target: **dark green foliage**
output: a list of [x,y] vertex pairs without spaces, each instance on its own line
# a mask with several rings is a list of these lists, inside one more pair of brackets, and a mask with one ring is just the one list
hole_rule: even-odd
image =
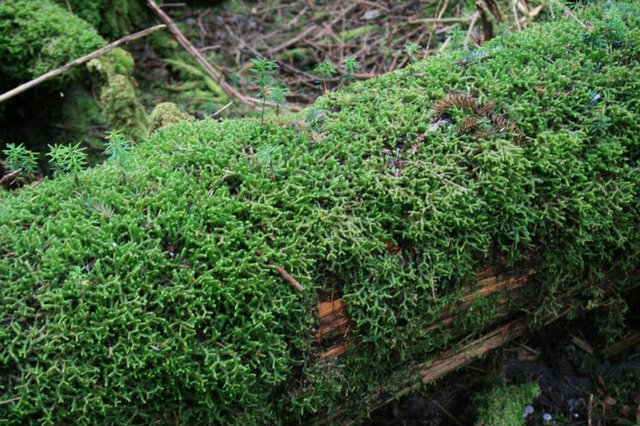
[[360,69],[360,65],[358,59],[354,57],[349,57],[344,60],[342,64],[343,78],[346,81],[351,81],[355,79],[354,74]]
[[[6,89],[17,83],[27,81],[92,51],[106,44],[104,40],[90,24],[65,10],[49,0],[5,0],[0,2],[0,73],[0,89]],[[58,84],[68,81],[80,72],[80,68],[76,68],[55,79]]]
[[[634,266],[640,256],[640,100],[640,53],[639,6],[629,2],[618,47],[585,41],[588,31],[572,19],[506,35],[483,45],[483,60],[462,62],[467,52],[453,52],[322,97],[306,118],[311,129],[256,120],[184,122],[164,128],[131,152],[132,167],[124,184],[113,161],[81,173],[78,185],[67,175],[3,198],[0,212],[0,347],[0,424],[240,424],[291,423],[301,417],[346,401],[361,409],[361,399],[394,371],[443,349],[452,337],[446,330],[427,331],[441,309],[461,301],[460,286],[476,282],[476,271],[504,262],[506,267],[535,263],[537,290],[523,307],[534,315],[564,307],[563,293],[587,303],[599,297],[595,285],[607,271]],[[334,292],[346,302],[357,344],[339,358],[319,363],[314,314],[318,292]],[[449,121],[439,120],[431,106],[449,94],[467,94],[517,125],[524,135],[518,144],[513,133],[490,122],[485,133],[460,132],[465,110],[448,109]],[[269,261],[288,270],[306,289],[299,294],[277,274]],[[480,303],[462,327],[493,318],[493,309]],[[578,15],[596,28],[609,22],[596,8]],[[386,250],[389,240],[401,249],[395,256]],[[602,97],[588,108],[593,91]]]

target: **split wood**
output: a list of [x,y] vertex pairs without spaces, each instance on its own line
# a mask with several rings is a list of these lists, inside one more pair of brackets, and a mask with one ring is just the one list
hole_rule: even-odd
[[109,44],[86,55],[69,62],[62,66],[46,73],[28,82],[24,83],[13,89],[0,95],[0,103],[5,101],[48,80],[62,74],[73,67],[87,62],[108,52],[121,45],[146,36],[167,26],[163,25],[157,25],[147,29],[125,36],[116,41]]

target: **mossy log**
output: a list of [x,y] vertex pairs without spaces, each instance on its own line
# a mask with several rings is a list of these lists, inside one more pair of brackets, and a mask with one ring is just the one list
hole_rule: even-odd
[[257,119],[179,123],[162,128],[132,151],[127,171],[109,162],[74,177],[59,177],[1,197],[0,229],[0,424],[284,424],[353,421],[373,408],[545,322],[590,309],[636,285],[640,243],[640,101],[640,6],[635,2],[604,2],[565,19],[496,38],[475,51],[452,51],[367,82],[357,82],[320,99],[304,116],[262,124]]

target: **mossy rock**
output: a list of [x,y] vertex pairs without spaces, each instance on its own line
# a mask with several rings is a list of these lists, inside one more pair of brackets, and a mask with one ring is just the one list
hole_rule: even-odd
[[120,131],[125,135],[137,142],[142,141],[148,134],[148,118],[141,104],[136,95],[135,81],[132,76],[134,64],[133,59],[129,53],[122,49],[117,48],[112,51],[91,61],[87,65],[96,77],[100,90],[100,102],[102,111],[113,130]]
[[[107,43],[89,23],[67,11],[49,0],[5,0],[0,3],[0,55],[3,59],[0,63],[0,88],[8,89],[12,85],[27,81],[103,46]],[[54,80],[58,87],[76,77],[82,68],[75,68]]]
[[174,103],[168,102],[164,102],[157,105],[150,114],[150,123],[151,132],[154,132],[159,129],[168,125],[175,124],[182,121],[191,121],[195,119],[192,116],[180,110]]
[[[640,87],[640,5],[608,2],[575,15],[588,24],[586,29],[573,18],[545,24],[486,43],[479,52],[450,52],[367,82],[358,82],[316,101],[315,125],[247,120],[180,122],[162,129],[132,151],[126,177],[110,162],[73,177],[51,179],[4,198],[0,212],[0,345],[0,424],[291,424],[312,415],[324,417],[340,404],[360,413],[370,395],[396,370],[416,375],[411,364],[447,349],[452,337],[438,328],[439,312],[461,300],[461,287],[476,282],[476,272],[494,264],[510,268],[535,262],[534,291],[522,307],[534,317],[563,309],[566,293],[587,306],[602,290],[595,286],[608,271],[631,269],[640,257],[640,103],[635,95]],[[318,360],[326,347],[316,341],[316,306],[323,297],[341,297],[350,318],[349,338],[355,342],[341,357]],[[287,270],[306,290],[298,292],[276,271],[274,264]]]

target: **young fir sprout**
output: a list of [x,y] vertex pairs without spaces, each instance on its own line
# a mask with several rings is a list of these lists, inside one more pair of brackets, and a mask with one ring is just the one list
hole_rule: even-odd
[[354,57],[349,57],[344,60],[342,67],[344,72],[343,77],[345,81],[350,81],[355,79],[354,74],[359,70],[360,66],[359,61]]
[[448,36],[450,40],[449,47],[452,49],[457,49],[463,46],[466,35],[465,31],[457,27],[448,32]]
[[275,60],[268,60],[263,57],[259,57],[252,60],[251,72],[255,74],[253,81],[258,85],[258,93],[257,97],[262,100],[261,123],[264,126],[264,115],[266,103],[271,85],[273,80],[273,76],[277,70],[278,66]]
[[404,45],[404,49],[403,49],[408,58],[410,64],[416,63],[415,62],[418,54],[422,48],[420,45],[414,42],[409,42]]
[[313,130],[317,131],[325,117],[324,111],[314,105],[310,107],[307,111],[305,115],[305,121],[308,127]]
[[104,153],[109,156],[108,160],[114,163],[120,171],[122,184],[126,182],[126,172],[128,169],[131,158],[130,151],[131,145],[119,131],[113,131],[108,134],[108,142]]
[[274,104],[276,108],[276,115],[279,115],[281,108],[285,105],[286,101],[286,97],[289,93],[288,89],[281,83],[278,83],[268,88],[268,100]]
[[322,84],[323,94],[327,92],[328,85],[327,82],[338,73],[334,65],[330,62],[325,60],[314,67],[313,71],[319,78]]
[[276,180],[276,170],[274,164],[274,158],[277,153],[277,148],[273,145],[265,145],[259,148],[257,154],[258,163],[269,170],[269,172],[271,175],[272,179]]
[[62,174],[69,173],[73,175],[76,185],[80,184],[79,183],[78,173],[83,169],[86,164],[87,155],[84,151],[84,148],[80,148],[80,142],[75,145],[63,145],[57,144],[49,147],[49,152],[45,155],[49,158],[49,162],[54,171],[54,176]]
[[6,157],[4,161],[9,168],[9,172],[15,172],[19,170],[25,173],[35,173],[37,166],[36,153],[25,148],[23,144],[16,145],[12,143],[8,143],[6,147],[2,152]]

